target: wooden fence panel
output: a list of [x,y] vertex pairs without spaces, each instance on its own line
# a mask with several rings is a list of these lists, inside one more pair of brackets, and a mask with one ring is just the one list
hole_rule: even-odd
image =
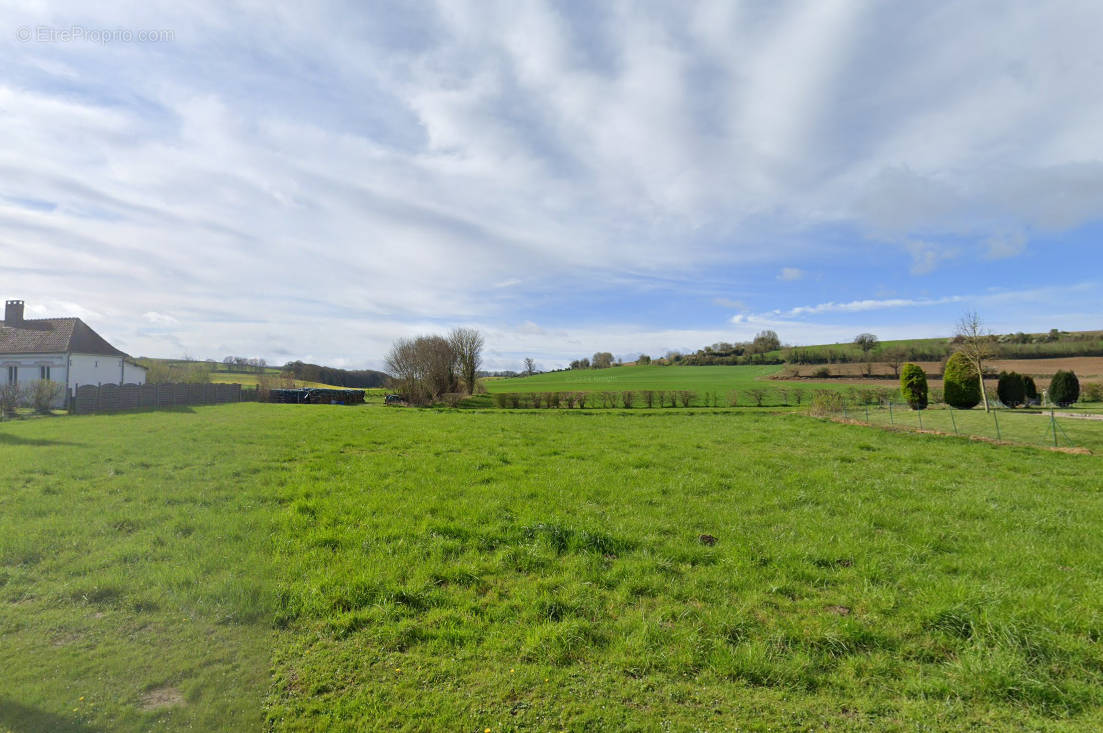
[[80,386],[69,400],[73,414],[84,414],[142,409],[158,409],[188,405],[209,405],[258,400],[258,389],[243,389],[240,384],[211,384],[128,384],[120,386],[112,384]]

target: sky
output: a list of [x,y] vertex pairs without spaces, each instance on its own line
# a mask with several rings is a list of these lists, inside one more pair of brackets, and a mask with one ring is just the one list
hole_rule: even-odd
[[949,336],[963,313],[975,310],[994,332],[1103,329],[1103,85],[1103,2],[1017,0],[903,3],[824,0],[741,2],[245,2],[0,2],[0,298],[26,300],[28,317],[79,316],[131,356],[262,357],[275,364],[297,359],[350,368],[379,368],[393,339],[472,325],[486,334],[486,367],[517,370],[526,356],[547,370],[602,350],[626,359],[746,339],[770,328],[791,345],[847,341],[863,331],[887,338]]

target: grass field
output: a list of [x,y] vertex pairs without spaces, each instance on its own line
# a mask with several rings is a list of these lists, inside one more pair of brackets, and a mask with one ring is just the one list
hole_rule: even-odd
[[31,420],[0,425],[0,730],[492,730],[969,729],[1093,730],[1103,726],[1103,503],[1099,458],[885,431],[763,411],[463,411],[240,404],[145,413]]
[[[846,418],[882,427],[896,427],[937,431],[949,434],[980,437],[1039,446],[1086,448],[1094,453],[1103,453],[1103,421],[1084,419],[1073,415],[1091,415],[1097,411],[1091,407],[1058,409],[1052,420],[1049,410],[1025,409],[994,409],[987,413],[982,409],[952,410],[943,405],[920,411],[914,411],[898,404],[891,409],[885,406],[851,406],[845,414]],[[834,417],[842,417],[843,413],[836,413]]]
[[526,377],[486,380],[485,385],[490,394],[499,393],[562,392],[567,391],[598,393],[603,391],[690,390],[697,394],[696,404],[700,404],[706,394],[716,395],[720,404],[725,405],[728,395],[734,391],[742,404],[751,404],[746,390],[760,389],[767,391],[766,404],[781,404],[779,389],[799,389],[809,392],[816,389],[840,389],[846,386],[830,382],[803,382],[798,386],[787,382],[779,383],[765,378],[780,372],[782,366],[682,366],[634,365],[599,369],[576,370],[544,373]]

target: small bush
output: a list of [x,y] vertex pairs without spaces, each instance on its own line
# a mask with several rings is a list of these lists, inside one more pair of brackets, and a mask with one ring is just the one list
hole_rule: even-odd
[[585,392],[577,392],[575,395],[578,405],[580,409],[585,409],[589,396],[589,394]]
[[1099,383],[1084,383],[1081,387],[1081,391],[1080,398],[1082,402],[1103,402],[1103,384]]
[[901,393],[904,400],[913,410],[921,410],[926,408],[928,404],[928,387],[925,373],[921,367],[913,363],[905,363],[901,370]]
[[509,397],[511,396],[506,393],[495,393],[493,397],[494,404],[499,408],[505,409],[509,404]]
[[1075,403],[1079,399],[1080,391],[1079,381],[1074,372],[1061,370],[1055,373],[1051,380],[1048,392],[1049,399],[1058,406],[1065,407]]
[[817,390],[812,393],[810,404],[810,414],[816,416],[828,416],[840,412],[843,408],[843,398],[840,393],[828,390]]
[[683,408],[688,408],[693,400],[696,398],[696,393],[692,391],[684,390],[678,392],[679,400]]
[[572,392],[563,393],[563,398],[566,403],[568,409],[574,408],[576,400],[576,395]]
[[1014,372],[1001,372],[998,378],[997,391],[997,395],[1000,402],[1007,407],[1014,408],[1020,406],[1024,403],[1026,396],[1025,384],[1022,376]]
[[822,366],[815,369],[811,372],[811,377],[822,379],[831,377],[831,371],[829,367],[825,366]]
[[634,393],[631,391],[625,391],[621,393],[621,403],[624,408],[628,409],[633,407],[634,399]]
[[542,395],[539,393],[532,393],[531,398],[532,403],[532,407],[538,409],[541,407],[543,399]]
[[512,392],[509,396],[509,404],[511,408],[516,409],[520,408],[521,402],[521,395]]
[[16,409],[24,400],[25,390],[17,385],[13,384],[5,384],[0,387],[0,411],[4,416],[12,417],[16,414]]
[[733,390],[727,394],[728,405],[732,407],[737,407],[739,403],[738,392]]
[[745,394],[752,400],[757,407],[762,407],[764,403],[766,395],[766,390],[759,388],[745,390]]
[[61,397],[63,390],[62,385],[51,380],[38,380],[31,383],[28,392],[28,396],[31,404],[38,413],[43,414],[48,414],[57,400]]
[[561,396],[560,392],[554,392],[550,393],[545,393],[545,404],[551,408],[556,409],[560,408]]
[[958,409],[971,409],[981,402],[981,395],[978,375],[964,355],[960,353],[954,353],[947,361],[944,373],[944,397],[947,404]]
[[645,406],[648,408],[652,408],[654,405],[655,396],[655,392],[651,390],[646,390],[640,393],[643,398]]

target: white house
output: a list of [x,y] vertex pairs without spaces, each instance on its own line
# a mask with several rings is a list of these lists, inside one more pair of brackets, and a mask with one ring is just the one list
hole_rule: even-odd
[[114,347],[78,318],[24,319],[24,301],[10,300],[5,303],[4,319],[0,324],[0,382],[7,384],[27,384],[44,378],[64,385],[67,393],[84,384],[145,384],[146,369],[132,361],[128,355]]

